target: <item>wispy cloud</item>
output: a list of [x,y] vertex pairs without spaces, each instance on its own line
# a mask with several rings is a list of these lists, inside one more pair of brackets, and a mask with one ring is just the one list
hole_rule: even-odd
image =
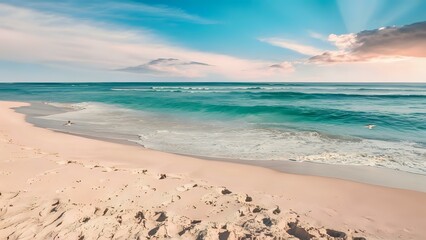
[[103,1],[89,1],[82,4],[76,3],[72,1],[65,1],[61,2],[55,1],[27,1],[15,0],[10,2],[10,4],[19,7],[24,7],[46,12],[58,13],[70,16],[76,15],[85,17],[91,19],[95,18],[108,19],[146,20],[163,20],[172,21],[189,22],[197,24],[216,24],[216,21],[199,16],[198,15],[189,13],[181,9],[171,7],[164,5],[152,5],[143,3],[121,2],[111,1],[107,0]]
[[305,55],[312,56],[320,54],[325,51],[316,48],[312,46],[300,44],[295,42],[284,39],[278,38],[261,38],[260,41],[265,42],[274,46],[275,46],[288,49],[299,53]]
[[349,62],[372,61],[376,61],[380,60],[384,61],[397,60],[406,57],[426,57],[426,22],[422,22],[400,27],[386,27],[373,30],[363,31],[357,34],[331,35],[329,37],[329,41],[335,44],[338,50],[334,51],[325,52],[310,58],[310,62]]
[[[0,4],[0,60],[49,64],[59,64],[84,68],[110,70],[127,68],[141,65],[155,71],[151,71],[150,75],[155,74],[159,75],[196,77],[213,76],[220,76],[226,79],[255,79],[278,76],[289,71],[276,72],[267,70],[275,62],[245,59],[227,55],[193,50],[177,46],[162,39],[149,31],[142,29],[136,30],[123,29],[116,27],[85,20],[80,20],[55,14],[49,14],[26,8],[13,6],[5,4]],[[166,57],[179,60],[164,61],[157,60]]]
[[268,69],[266,70],[268,71],[276,73],[287,73],[294,72],[295,70],[294,64],[290,62],[286,61],[283,62],[270,65]]
[[187,13],[181,9],[176,8],[172,8],[164,5],[149,5],[141,3],[136,4],[128,3],[121,3],[116,2],[110,3],[105,5],[106,9],[113,10],[116,12],[119,10],[125,11],[127,16],[129,12],[137,13],[141,13],[147,15],[159,18],[173,19],[177,20],[186,21],[202,24],[214,24],[218,22],[201,17],[197,15]]
[[324,35],[314,31],[308,31],[309,36],[312,38],[324,41],[328,41],[328,40],[327,36],[324,36]]
[[206,63],[199,62],[193,61],[184,61],[174,58],[158,58],[141,65],[123,68],[121,69],[117,69],[117,71],[146,74],[170,76],[195,77],[202,77],[201,73],[203,69],[202,68],[210,67],[210,65]]

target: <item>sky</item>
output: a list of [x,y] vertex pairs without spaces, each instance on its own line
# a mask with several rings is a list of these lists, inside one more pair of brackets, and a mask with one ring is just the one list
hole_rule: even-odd
[[34,1],[12,0],[0,0],[0,82],[70,82],[127,81],[184,81],[201,82],[205,81],[282,82],[426,82],[426,1],[420,0],[238,0],[186,0],[164,1],[160,0],[136,1],[92,0],[56,1],[42,0]]

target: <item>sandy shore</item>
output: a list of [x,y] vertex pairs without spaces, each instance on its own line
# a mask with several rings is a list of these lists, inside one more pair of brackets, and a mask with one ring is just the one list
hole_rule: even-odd
[[25,121],[25,116],[17,113],[11,108],[27,105],[24,103],[0,102],[0,239],[115,239],[158,238],[207,239],[264,238],[281,237],[287,239],[426,239],[426,193],[375,186],[330,178],[289,174],[258,167],[233,163],[210,161],[144,149],[139,147],[108,142],[60,133],[33,126]]

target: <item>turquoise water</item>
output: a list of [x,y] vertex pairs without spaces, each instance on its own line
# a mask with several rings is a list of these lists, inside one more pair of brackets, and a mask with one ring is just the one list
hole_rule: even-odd
[[[44,84],[17,83],[13,84],[0,84],[0,100],[40,101],[72,107],[78,111],[46,117],[57,120],[71,120],[82,123],[93,124],[98,131],[134,134],[138,136],[138,143],[147,147],[165,151],[214,157],[234,158],[252,160],[279,160],[310,161],[334,164],[349,164],[378,166],[426,174],[426,84],[366,84],[284,83],[280,84],[216,83],[65,83]],[[371,129],[365,128],[368,123],[376,126]]]

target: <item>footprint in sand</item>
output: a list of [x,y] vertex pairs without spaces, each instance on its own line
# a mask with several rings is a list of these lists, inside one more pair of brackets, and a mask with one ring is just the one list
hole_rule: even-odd
[[278,207],[280,206],[276,206],[276,208],[272,210],[272,213],[276,215],[280,214],[281,212],[280,208]]
[[172,203],[181,199],[182,198],[178,195],[171,195],[173,196],[169,197],[170,198],[162,203],[161,204],[161,205],[166,206],[167,206]]
[[145,191],[146,194],[148,191],[156,191],[156,188],[154,188],[149,185],[145,185],[141,187],[143,191]]
[[147,174],[148,170],[144,169],[132,169],[131,172],[131,174]]
[[5,199],[10,200],[15,198],[19,196],[20,194],[20,192],[1,192],[0,195],[0,197]]
[[186,184],[182,186],[177,187],[176,190],[180,192],[184,192],[194,188],[198,186],[198,184],[194,183],[189,183],[187,184]]
[[214,207],[217,205],[217,201],[218,197],[215,195],[211,193],[206,193],[208,194],[203,195],[201,199],[206,205],[210,205]]
[[92,169],[100,167],[101,166],[94,164],[96,165],[88,164],[83,164],[84,169],[85,168]]
[[245,203],[252,202],[253,198],[246,194],[238,194],[237,199],[238,202],[241,203]]
[[61,160],[63,161],[57,161],[56,163],[60,165],[73,164],[79,164],[75,161],[69,161],[71,160],[67,161]]
[[57,194],[62,193],[65,191],[66,191],[67,188],[65,187],[66,188],[58,189],[54,192]]
[[167,175],[165,174],[159,174],[157,177],[157,179],[162,180],[167,178]]
[[104,172],[110,172],[115,171],[115,169],[110,167],[103,167],[105,168],[101,171]]
[[166,212],[160,211],[162,212],[156,212],[154,216],[156,218],[155,221],[160,222],[164,222],[168,217],[167,218]]
[[12,174],[12,172],[8,171],[0,171],[0,175],[5,175],[6,176]]
[[32,185],[33,183],[41,181],[41,179],[39,178],[29,178],[28,180],[27,178],[27,182],[26,180],[27,184]]
[[157,177],[156,175],[157,179],[162,180],[167,178],[168,179],[182,179],[182,177],[178,175],[174,174],[168,174],[160,173],[162,174],[158,174]]

